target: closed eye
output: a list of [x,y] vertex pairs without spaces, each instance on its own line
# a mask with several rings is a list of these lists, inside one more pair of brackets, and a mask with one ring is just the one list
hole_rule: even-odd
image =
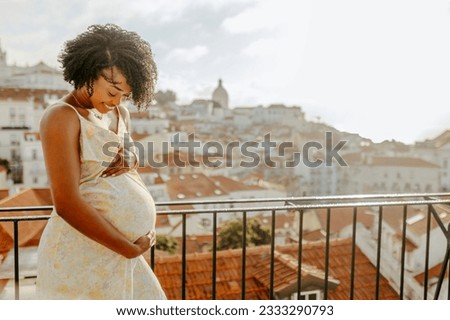
[[112,93],[108,91],[108,95],[112,97],[114,97],[118,94],[112,94]]

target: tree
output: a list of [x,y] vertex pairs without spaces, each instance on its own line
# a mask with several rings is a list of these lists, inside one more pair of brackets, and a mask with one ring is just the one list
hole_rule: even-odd
[[4,166],[6,168],[7,172],[7,174],[11,173],[10,164],[8,160],[4,159],[0,159],[0,166]]
[[160,90],[155,93],[155,98],[156,102],[160,105],[165,105],[169,103],[170,102],[175,102],[177,98],[175,92],[170,90],[162,91]]
[[[228,249],[242,248],[242,219],[239,219],[226,222],[222,228],[219,235],[220,239],[217,247],[219,250]],[[254,218],[247,220],[247,225],[246,242],[247,246],[256,246],[270,243],[271,239],[270,231],[266,228],[260,225],[259,219]]]
[[178,241],[174,238],[170,236],[166,235],[157,235],[155,248],[158,250],[165,251],[171,254],[175,254],[177,251],[178,245]]

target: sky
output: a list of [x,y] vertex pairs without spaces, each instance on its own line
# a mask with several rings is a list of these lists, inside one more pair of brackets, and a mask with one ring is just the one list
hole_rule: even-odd
[[268,105],[276,103],[302,107],[307,119],[326,123],[340,130],[359,134],[376,142],[392,139],[409,144],[435,137],[450,127],[450,0],[169,0],[97,0],[93,1],[39,0],[0,0],[0,46],[8,53],[8,64],[31,65],[43,61],[53,67],[59,67],[57,55],[65,41],[73,38],[92,24],[115,23],[128,30],[136,31],[151,44],[159,74],[157,89],[176,91],[179,104],[189,104],[193,99],[210,97],[220,77],[229,95],[230,107]]

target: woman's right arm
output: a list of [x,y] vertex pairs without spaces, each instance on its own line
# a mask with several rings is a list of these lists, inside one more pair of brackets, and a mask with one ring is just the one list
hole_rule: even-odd
[[55,210],[61,218],[87,237],[128,258],[139,256],[150,248],[150,239],[141,236],[135,243],[130,242],[127,238],[110,223],[94,208],[82,199],[79,191],[80,173],[80,148],[79,143],[80,123],[78,117],[73,110],[66,106],[55,106],[44,114],[40,124],[40,134],[49,181],[52,193]]

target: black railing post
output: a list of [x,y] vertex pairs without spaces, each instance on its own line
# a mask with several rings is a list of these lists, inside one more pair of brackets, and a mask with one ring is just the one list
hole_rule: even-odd
[[354,207],[353,210],[352,232],[352,247],[351,268],[351,275],[350,282],[351,280],[350,287],[350,300],[354,300],[354,287],[355,283],[354,279],[355,275],[355,270],[356,250],[356,234],[357,214],[357,207]]
[[423,289],[424,300],[427,300],[428,294],[428,283],[429,263],[430,239],[431,229],[431,205],[428,205],[427,215],[426,236],[425,260],[424,281]]
[[150,248],[150,263],[151,269],[152,269],[154,273],[155,271],[155,250],[156,244]]
[[19,221],[15,220],[13,221],[14,225],[14,270],[15,290],[15,299],[19,301],[20,295],[20,288],[19,267],[19,249],[18,228],[18,222]]
[[182,216],[182,300],[186,300],[186,268],[187,270],[186,261],[187,240],[186,233],[186,219],[187,221],[186,213],[183,213]]
[[303,245],[302,247],[303,241],[303,221],[304,211],[300,209],[299,214],[299,226],[298,235],[299,233],[298,240],[298,255],[297,278],[298,276],[297,283],[297,300],[301,300],[301,288],[302,282],[301,284],[302,272],[302,253]]
[[[270,274],[270,281],[269,296],[271,300],[277,295],[274,291],[276,286],[275,265],[276,252],[275,241],[275,230],[276,214],[282,211],[295,209],[299,214],[297,289],[298,300],[302,298],[302,272],[303,236],[304,210],[317,209],[327,209],[326,224],[324,283],[324,298],[328,299],[331,294],[329,288],[330,263],[332,262],[331,233],[331,211],[335,208],[353,208],[353,229],[350,288],[350,298],[354,299],[359,294],[355,289],[355,270],[357,266],[356,254],[357,208],[362,207],[379,207],[378,234],[376,252],[376,275],[375,300],[383,296],[380,289],[380,284],[382,277],[382,257],[383,209],[388,206],[403,206],[403,225],[400,279],[400,299],[404,299],[406,266],[407,218],[409,206],[417,205],[424,206],[428,205],[427,233],[424,279],[424,299],[427,299],[430,290],[428,289],[429,281],[428,277],[429,269],[431,240],[435,240],[431,233],[431,213],[447,239],[445,257],[436,287],[435,298],[439,299],[441,287],[449,267],[450,255],[450,227],[443,224],[444,216],[436,212],[435,205],[450,206],[449,194],[436,195],[412,194],[405,195],[364,195],[321,197],[305,197],[295,200],[301,202],[296,204],[290,199],[289,205],[266,205],[247,207],[233,207],[221,209],[220,213],[239,212],[243,214],[242,237],[242,287],[241,298],[246,299],[246,276],[247,220],[247,213],[272,211]],[[182,215],[182,223],[181,294],[183,301],[189,297],[187,280],[188,274],[187,266],[188,262],[187,251],[187,216],[193,214],[213,213],[214,224],[213,228],[212,263],[212,298],[217,300],[217,279],[219,275],[217,268],[217,216],[218,212],[213,212],[207,208],[202,209],[158,211],[158,214],[171,214]],[[12,258],[14,265],[14,299],[20,299],[20,281],[19,223],[24,221],[47,220],[50,216],[36,216],[0,217],[0,223],[13,223],[13,248],[14,254]],[[246,203],[282,201],[279,198],[228,200],[208,201],[191,201],[196,204]],[[0,212],[20,212],[49,210],[53,207],[22,207],[0,208]],[[155,251],[153,247],[150,253],[152,270],[155,268]],[[450,300],[450,277],[447,295]],[[174,202],[174,206],[188,203]],[[443,196],[443,198],[431,198],[431,196]],[[417,197],[425,197],[425,200],[418,200]],[[371,236],[372,240],[376,237],[375,232]]]
[[[430,210],[436,222],[443,233],[447,241],[446,250],[445,256],[442,265],[441,270],[436,287],[434,299],[438,301],[440,292],[444,279],[447,267],[449,263],[450,249],[450,222],[447,227],[447,229],[444,225],[439,215],[433,206],[429,205]],[[450,301],[450,276],[449,278],[448,298]],[[433,200],[433,197],[425,197],[426,200]]]
[[406,254],[406,231],[407,226],[406,222],[407,218],[407,205],[404,205],[403,208],[402,229],[402,242],[401,247],[402,245],[401,254],[401,264],[400,285],[400,299],[403,300],[404,294],[404,281]]
[[379,299],[379,291],[380,277],[381,257],[381,247],[382,233],[383,213],[383,208],[381,205],[379,208],[378,234],[377,239],[377,246],[376,277],[375,297],[375,301]]
[[246,292],[246,249],[247,243],[246,239],[247,229],[247,212],[243,210],[242,234],[242,266],[241,270],[242,278],[242,283],[241,300],[245,300]]
[[216,300],[216,291],[217,271],[217,212],[213,212],[213,232],[212,253],[212,300]]
[[[447,241],[446,251],[444,259],[442,265],[441,270],[437,284],[434,299],[437,300],[439,299],[440,292],[444,279],[446,271],[449,266],[450,250],[450,222],[445,233],[445,234]],[[448,299],[450,299],[450,275],[449,277],[449,284],[448,295]],[[435,214],[435,212],[432,213]]]
[[275,210],[272,210],[272,216],[271,235],[272,235],[271,240],[271,249],[270,270],[270,282],[269,297],[270,299],[274,299],[274,272],[275,274],[274,265],[275,245],[275,225],[276,221],[275,214]]
[[331,215],[331,209],[327,208],[326,232],[326,236],[325,255],[325,277],[324,282],[325,280],[324,287],[324,300],[328,300],[328,289],[329,269],[329,256],[330,236]]

